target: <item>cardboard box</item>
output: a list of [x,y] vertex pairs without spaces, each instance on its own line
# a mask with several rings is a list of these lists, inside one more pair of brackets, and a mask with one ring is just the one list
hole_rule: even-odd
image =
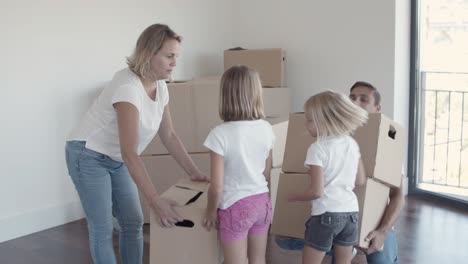
[[291,113],[289,117],[289,123],[286,140],[285,150],[283,164],[282,168],[283,172],[290,173],[307,173],[307,170],[304,166],[305,158],[309,147],[316,139],[311,136],[307,130],[305,126],[305,117],[304,113]]
[[[195,150],[195,136],[192,130],[194,124],[194,120],[191,116],[193,111],[193,102],[192,98],[193,86],[192,82],[188,81],[189,82],[184,82],[168,83],[169,101],[169,108],[174,129],[186,148],[189,150]],[[155,137],[142,153],[141,156],[167,154],[169,153],[161,141],[157,133]]]
[[376,229],[379,225],[384,214],[386,208],[388,204],[390,187],[389,187],[370,178],[367,178],[365,186],[357,186],[354,191],[358,198],[359,206],[359,221],[358,244],[359,247],[365,248],[369,248],[369,242],[364,241],[364,240],[370,232]]
[[281,167],[283,162],[286,142],[286,138],[288,127],[289,119],[286,115],[286,117],[272,118],[266,118],[265,120],[269,122],[272,126],[275,137],[275,143],[272,152],[272,167],[274,168]]
[[[174,129],[189,153],[197,153],[210,151],[202,145],[209,132],[216,126],[223,122],[219,115],[219,93],[221,76],[214,76],[195,79],[187,82],[167,84],[170,96],[169,106]],[[264,89],[265,116],[270,117],[278,117],[289,115],[290,103],[289,89],[285,88],[274,88],[270,89]],[[156,135],[146,148],[141,155],[144,156],[169,154],[168,150],[163,145],[158,135]]]
[[219,104],[220,84],[221,76],[215,76],[211,77],[201,78],[193,81],[193,120],[195,120],[194,125],[191,130],[194,134],[195,138],[195,149],[199,152],[205,152],[210,151],[202,145],[203,144],[210,131],[215,127],[223,122],[219,115]]
[[275,88],[264,88],[262,92],[263,92],[263,96],[264,112],[266,117],[280,117],[289,116],[291,110],[291,106],[290,89],[283,87],[277,87]]
[[[162,155],[158,156],[145,156],[141,157],[153,184],[154,184],[157,192],[161,193],[165,191],[175,184],[181,179],[189,179],[189,177],[182,168],[171,155]],[[199,169],[208,176],[210,175],[210,157],[209,153],[199,153],[195,154],[190,154],[190,156]],[[140,192],[140,200],[144,217],[144,223],[150,223],[149,215],[150,208],[142,194]]]
[[274,48],[270,49],[256,49],[224,50],[224,70],[236,65],[244,65],[254,69],[259,73],[263,87],[279,87],[284,86],[284,70],[285,52],[280,48]]
[[208,231],[201,225],[206,211],[208,183],[197,183],[186,180],[180,180],[177,184],[169,188],[162,196],[168,199],[175,200],[177,204],[176,211],[184,218],[185,226],[177,226],[170,228],[166,228],[162,227],[157,223],[158,219],[152,211],[151,213],[150,244],[150,264],[165,263],[171,264],[186,263],[194,263],[219,264],[222,258],[217,236],[217,230],[215,229]]
[[[221,76],[215,76],[195,80],[193,81],[194,117],[196,121],[194,125],[195,135],[195,149],[205,152],[209,150],[204,147],[203,143],[211,130],[216,126],[223,122],[219,115],[219,91]],[[283,131],[284,127],[287,127],[287,117],[289,113],[290,104],[289,89],[285,88],[274,88],[270,89],[263,89],[263,94],[264,98],[266,120],[274,126],[276,136],[280,138],[278,146],[279,151],[283,152],[284,148],[282,148],[284,134]],[[274,167],[281,165],[283,153],[277,152],[277,155]]]
[[270,231],[271,234],[292,237],[302,239],[304,239],[305,225],[311,214],[311,201],[303,202],[288,202],[287,197],[290,192],[305,190],[305,187],[310,184],[310,180],[308,174],[289,174],[281,173],[280,175],[272,174],[271,185],[271,195],[273,210],[273,220]]
[[270,174],[270,179],[268,183],[269,184],[268,186],[270,194],[270,197],[272,205],[272,216],[274,216],[274,212],[276,203],[276,198],[278,191],[279,179],[281,172],[281,168],[272,168]]
[[[222,122],[219,116],[219,94],[220,76],[207,77],[200,78],[186,82],[168,84],[168,89],[170,97],[169,104],[173,126],[175,131],[189,153],[197,153],[209,151],[203,145],[204,140],[211,129]],[[141,154],[143,156],[170,154],[163,144],[157,134]]]
[[379,112],[378,114],[369,114],[369,118],[367,124],[357,129],[354,135],[355,140],[358,142],[367,176],[391,186],[400,187],[402,179],[401,169],[403,165],[404,143],[404,131],[402,127]]

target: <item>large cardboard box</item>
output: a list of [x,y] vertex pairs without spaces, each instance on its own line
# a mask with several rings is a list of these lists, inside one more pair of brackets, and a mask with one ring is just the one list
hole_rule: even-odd
[[205,152],[209,150],[202,145],[209,133],[214,127],[223,122],[219,115],[219,104],[220,84],[221,76],[214,76],[212,77],[208,77],[197,79],[193,81],[193,119],[195,120],[194,125],[192,130],[195,135],[195,148],[196,150]]
[[366,171],[366,175],[391,186],[400,187],[402,179],[401,169],[403,164],[404,140],[404,132],[401,126],[380,113],[375,114],[369,114],[368,122],[363,126],[357,129],[354,136],[359,145],[364,166]]
[[290,89],[285,87],[277,87],[275,88],[265,88],[262,90],[263,96],[264,112],[267,117],[280,117],[289,116],[291,107]]
[[302,239],[304,239],[305,228],[305,224],[311,214],[311,202],[288,202],[287,197],[290,192],[305,190],[306,186],[310,184],[310,180],[308,174],[288,174],[282,173],[278,176],[277,174],[272,174],[270,182],[271,186],[271,195],[273,211],[273,220],[270,231],[271,234],[292,237]]
[[[189,177],[182,168],[171,155],[162,155],[158,156],[142,156],[141,158],[151,179],[152,182],[155,186],[157,192],[161,194],[175,184],[181,179],[189,179]],[[199,169],[208,176],[210,175],[210,157],[209,153],[198,153],[194,154],[190,154],[190,156]],[[144,217],[144,223],[149,223],[150,208],[142,194],[140,192],[140,200]]]
[[181,180],[161,195],[178,203],[176,209],[184,221],[171,228],[166,228],[162,227],[157,223],[158,219],[152,211],[151,216],[150,239],[150,264],[168,263],[166,264],[193,263],[216,264],[220,263],[222,258],[217,235],[216,228],[208,231],[201,225],[206,211],[208,183],[198,183],[187,180]]
[[[208,150],[203,145],[204,140],[211,129],[222,122],[219,116],[219,94],[220,76],[213,76],[195,79],[187,82],[173,83],[168,84],[168,89],[170,97],[169,104],[172,122],[175,131],[189,153],[207,152]],[[168,150],[163,145],[158,135],[149,143],[146,149],[142,152],[141,156],[169,154]]]
[[281,167],[283,161],[285,149],[286,142],[286,138],[289,120],[287,116],[286,117],[272,118],[266,118],[266,120],[272,125],[273,131],[275,135],[275,143],[272,152],[272,167],[274,168]]
[[291,113],[289,117],[289,123],[286,140],[285,150],[283,164],[282,168],[283,172],[290,173],[307,173],[307,170],[304,166],[305,158],[309,147],[316,139],[311,136],[307,130],[305,126],[305,121],[306,121],[304,113]]
[[236,65],[245,65],[256,70],[259,73],[263,86],[268,87],[279,87],[284,86],[284,70],[285,52],[280,48],[273,48],[271,49],[233,49],[224,51],[224,70]]
[[356,186],[354,192],[358,198],[359,206],[359,224],[358,247],[367,248],[369,247],[369,243],[364,240],[370,232],[376,229],[379,225],[383,216],[388,203],[390,187],[389,187],[370,178],[366,178],[366,184],[362,186]]
[[[172,122],[174,129],[186,148],[189,150],[196,150],[195,145],[195,135],[192,130],[194,126],[194,120],[191,116],[193,112],[193,86],[192,82],[189,81],[185,82],[168,83],[167,85],[169,94],[169,106]],[[143,156],[150,155],[157,155],[166,154],[170,153],[161,142],[158,133],[142,153]]]

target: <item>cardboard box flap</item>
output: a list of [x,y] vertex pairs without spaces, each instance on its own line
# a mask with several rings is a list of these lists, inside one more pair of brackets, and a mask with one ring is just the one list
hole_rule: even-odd
[[186,179],[182,179],[175,185],[169,188],[167,191],[162,194],[162,197],[175,201],[177,206],[181,207],[196,203],[200,203],[201,201],[199,199],[206,190],[208,183],[204,182],[192,182]]
[[379,121],[380,119],[379,130],[381,131],[376,153],[376,161],[380,161],[387,160],[391,157],[392,163],[387,165],[387,162],[375,162],[374,169],[377,171],[383,170],[387,170],[386,166],[396,166],[395,175],[395,179],[396,183],[392,183],[392,179],[388,179],[384,178],[380,179],[391,184],[398,187],[400,186],[401,178],[397,177],[396,176],[401,174],[398,173],[403,165],[403,156],[404,150],[405,132],[403,127],[394,121],[384,117],[380,116]]
[[203,192],[207,191],[209,184],[208,182],[193,181],[189,179],[180,179],[175,185],[179,187],[180,187],[197,191],[202,192]]
[[380,113],[369,114],[369,118],[367,123],[361,127],[357,129],[353,136],[359,145],[362,159],[366,172],[366,176],[373,178],[388,185],[396,187],[400,187],[402,181],[401,170],[403,164],[405,132],[402,126]]
[[358,246],[364,248],[368,248],[370,243],[371,242],[364,240],[370,232],[376,229],[379,225],[387,207],[390,189],[389,187],[370,178],[367,178],[365,186],[357,186],[354,191],[358,199],[359,207],[359,225]]

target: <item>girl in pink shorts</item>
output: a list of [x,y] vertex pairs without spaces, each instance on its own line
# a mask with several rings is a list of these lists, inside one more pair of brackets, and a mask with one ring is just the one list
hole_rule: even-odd
[[210,132],[204,144],[211,152],[211,183],[208,193],[208,205],[203,225],[209,230],[218,225],[226,264],[239,263],[265,263],[266,247],[268,231],[271,220],[271,204],[267,181],[269,177],[271,165],[271,151],[274,144],[275,138],[271,125],[264,120],[262,96],[262,86],[257,72],[244,66],[234,66],[226,71],[222,77],[220,91],[220,117],[225,121]]

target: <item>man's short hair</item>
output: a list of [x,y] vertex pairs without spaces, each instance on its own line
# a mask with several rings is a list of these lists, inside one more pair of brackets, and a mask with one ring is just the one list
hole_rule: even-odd
[[381,96],[378,90],[371,84],[367,82],[361,81],[357,81],[355,84],[354,83],[350,89],[350,91],[351,93],[353,89],[361,86],[369,88],[373,93],[375,104],[375,106],[380,105],[381,101]]

